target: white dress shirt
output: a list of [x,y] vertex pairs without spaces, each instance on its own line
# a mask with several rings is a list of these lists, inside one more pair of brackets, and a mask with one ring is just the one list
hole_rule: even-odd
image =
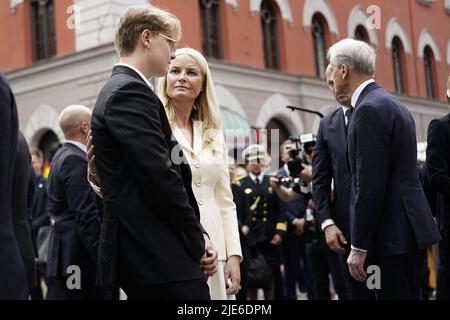
[[261,174],[258,176],[254,175],[253,173],[249,173],[249,175],[253,182],[256,183],[255,181],[258,177],[259,183],[260,184],[261,184],[263,180],[264,176],[265,175]]

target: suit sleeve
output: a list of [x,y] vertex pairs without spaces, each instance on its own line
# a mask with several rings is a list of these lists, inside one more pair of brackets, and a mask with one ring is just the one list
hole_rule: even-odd
[[227,155],[227,151],[225,143],[223,143],[223,159],[221,162],[220,177],[214,189],[214,192],[220,208],[221,217],[223,224],[227,258],[234,255],[241,257],[242,261],[242,255],[240,243],[236,207],[235,203],[233,201],[233,196],[231,191],[231,187],[228,168]]
[[189,199],[182,180],[178,173],[172,169],[172,160],[175,164],[179,160],[177,150],[171,150],[166,141],[162,127],[162,122],[160,116],[160,101],[148,92],[149,88],[143,84],[131,82],[122,88],[113,96],[105,113],[105,122],[114,137],[120,144],[130,169],[137,180],[142,186],[143,196],[156,206],[165,210],[156,210],[155,214],[172,229],[184,244],[188,251],[194,259],[199,260],[205,251],[205,242],[200,223],[197,218],[194,211],[189,204]]
[[330,153],[328,147],[328,143],[324,137],[323,129],[324,123],[322,120],[320,123],[314,155],[312,170],[313,174],[312,185],[313,198],[316,205],[316,212],[319,223],[321,224],[326,220],[331,218],[330,210],[331,190],[331,186],[333,175],[331,159]]
[[64,177],[64,185],[68,206],[74,214],[78,233],[82,243],[93,260],[97,263],[100,229],[100,217],[97,206],[96,197],[89,184],[86,176],[87,168],[87,164],[86,160],[76,155],[67,157],[60,167]]
[[449,197],[450,197],[450,186],[449,165],[448,160],[450,148],[448,138],[448,131],[450,128],[446,128],[444,124],[438,120],[432,120],[428,128],[427,149],[427,163],[428,177],[431,184],[435,190]]
[[360,110],[356,110],[353,115],[354,134],[351,143],[354,149],[354,155],[356,163],[354,175],[356,180],[355,185],[355,194],[354,217],[352,233],[351,237],[353,246],[360,249],[369,250],[369,244],[373,235],[382,210],[388,178],[389,163],[390,137],[385,123],[374,106],[368,105],[360,105]]

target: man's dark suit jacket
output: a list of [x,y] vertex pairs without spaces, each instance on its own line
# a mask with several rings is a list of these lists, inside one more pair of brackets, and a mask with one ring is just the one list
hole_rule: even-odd
[[99,280],[101,285],[109,289],[117,285],[126,286],[146,286],[186,280],[205,279],[198,263],[205,251],[205,242],[202,228],[199,221],[199,210],[191,188],[191,174],[188,163],[184,157],[172,133],[163,105],[155,94],[136,72],[125,66],[116,66],[109,81],[104,86],[99,95],[93,112],[92,126],[95,149],[97,173],[101,179],[104,204],[104,213],[101,233],[99,265]]
[[440,225],[450,227],[450,113],[445,116],[431,121],[428,129],[427,150],[427,174],[432,187],[436,193],[436,211],[438,219]]
[[[313,198],[315,202],[317,218],[321,225],[326,219],[332,219],[337,226],[348,240],[350,235],[349,231],[350,227],[349,211],[351,187],[351,181],[350,174],[347,162],[347,140],[343,110],[340,108],[335,111],[321,120],[318,132],[317,141],[314,153],[313,164]],[[334,182],[334,188],[331,192],[331,185],[332,179]]]
[[47,276],[64,278],[72,274],[67,272],[67,268],[72,265],[80,266],[82,280],[91,285],[95,284],[100,228],[100,214],[98,210],[96,196],[87,180],[87,163],[86,154],[76,145],[69,143],[64,143],[57,151],[52,160],[48,182],[48,212],[55,221],[53,228],[54,232],[49,245],[47,268]]
[[14,163],[16,158],[17,151],[18,121],[15,99],[7,81],[3,74],[0,73],[0,178],[0,280],[0,300],[5,299],[27,299],[28,295],[26,273],[14,232],[12,221],[12,214],[11,210],[12,202],[12,187]]
[[32,226],[32,233],[35,239],[41,226],[48,226],[50,222],[47,210],[47,179],[42,175],[37,176],[39,177],[35,177],[34,184],[34,194],[32,200],[31,214]]
[[351,228],[351,241],[353,246],[368,250],[376,257],[399,255],[425,249],[440,239],[440,235],[432,216],[420,183],[416,165],[417,151],[415,124],[411,114],[402,104],[374,81],[363,90],[356,103],[348,129],[348,149],[350,169],[352,177],[352,189],[350,209]]
[[24,264],[28,282],[28,288],[30,289],[36,286],[35,280],[36,266],[34,258],[34,251],[30,224],[29,220],[28,207],[29,198],[28,196],[29,190],[30,170],[31,158],[28,145],[24,136],[19,131],[16,156],[14,167],[13,190],[12,207],[13,223],[15,234],[19,247],[22,259]]

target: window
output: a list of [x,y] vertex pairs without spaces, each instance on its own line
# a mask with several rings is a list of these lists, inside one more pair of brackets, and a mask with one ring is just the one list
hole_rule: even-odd
[[314,49],[315,58],[316,74],[318,78],[324,79],[325,75],[326,61],[326,45],[325,30],[324,23],[320,16],[314,15],[312,22],[312,30]]
[[288,129],[284,123],[280,120],[276,118],[272,118],[268,123],[266,126],[267,132],[267,150],[269,154],[271,154],[272,140],[272,130],[278,130],[278,140],[276,145],[279,146],[287,139],[291,136]]
[[33,61],[37,61],[49,58],[56,54],[55,26],[54,7],[53,0],[30,0],[31,22],[32,43],[33,51]]
[[427,93],[427,97],[430,99],[435,99],[436,97],[436,87],[434,79],[435,79],[434,74],[434,56],[432,51],[430,47],[426,46],[424,50],[423,61],[424,59],[424,65],[426,84]]
[[369,43],[369,38],[366,30],[362,25],[358,25],[355,31],[354,38],[357,40],[363,41],[367,43]]
[[263,44],[265,63],[266,67],[274,69],[280,69],[279,45],[278,44],[277,17],[275,8],[275,4],[273,0],[264,0],[261,5],[261,11],[260,9],[261,18],[261,22],[263,37]]
[[222,58],[221,30],[220,15],[220,0],[200,0],[201,24],[203,34],[202,37],[202,43],[203,53],[207,56],[217,58],[219,59]]
[[399,38],[398,37],[394,37],[392,41],[392,50],[393,68],[395,84],[395,87],[396,93],[400,94],[404,94],[405,90],[404,82],[403,65],[402,56],[403,58],[403,47],[401,42]]

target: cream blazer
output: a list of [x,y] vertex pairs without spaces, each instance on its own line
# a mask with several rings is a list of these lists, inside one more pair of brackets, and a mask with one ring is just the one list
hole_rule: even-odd
[[242,258],[239,235],[236,208],[231,190],[227,157],[227,149],[221,133],[221,145],[219,151],[214,151],[208,147],[204,148],[202,145],[202,133],[200,125],[197,121],[193,129],[193,145],[192,147],[175,123],[171,124],[174,137],[175,137],[189,163],[192,173],[192,188],[199,207],[201,224],[209,235],[211,240],[218,251],[218,259],[226,261],[231,255],[236,255]]

